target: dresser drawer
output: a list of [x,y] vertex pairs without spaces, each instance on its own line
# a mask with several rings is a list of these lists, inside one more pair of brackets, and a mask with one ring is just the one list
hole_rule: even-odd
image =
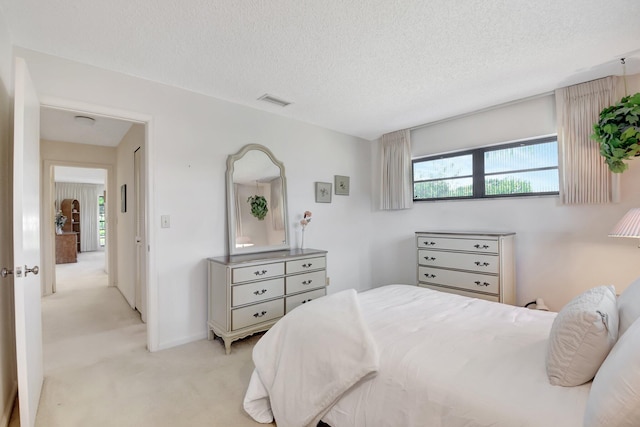
[[282,317],[284,314],[284,302],[282,298],[277,300],[269,301],[237,309],[232,310],[231,316],[232,318],[232,330],[236,330]]
[[326,272],[324,270],[308,273],[295,275],[286,277],[286,294],[289,295],[291,294],[325,286],[325,282]]
[[285,268],[283,261],[278,263],[275,263],[256,265],[248,267],[232,268],[232,283],[240,283],[248,281],[255,280],[284,275]]
[[478,273],[457,271],[420,266],[419,269],[419,281],[443,285],[475,291],[495,294],[499,294],[499,278],[496,276]]
[[442,287],[434,285],[429,285],[420,283],[418,286],[430,289],[454,294],[458,295],[490,301],[495,302],[500,302],[499,297],[497,296],[483,294],[466,291],[457,289]]
[[451,250],[472,252],[491,253],[498,253],[498,241],[493,239],[471,238],[451,238],[427,236],[419,236],[417,239],[418,248],[423,248]]
[[239,285],[232,286],[232,306],[239,306],[277,297],[284,295],[284,278],[280,277],[280,278],[273,279]]
[[286,263],[286,273],[290,274],[308,271],[322,269],[326,268],[326,257],[317,257],[315,258],[310,258],[288,261]]
[[323,288],[312,291],[299,294],[292,296],[286,297],[285,302],[285,313],[288,313],[295,308],[301,305],[326,295],[326,288]]
[[418,250],[418,265],[443,267],[497,274],[499,271],[499,257],[496,255],[482,254],[474,254],[458,252],[450,252],[426,250]]

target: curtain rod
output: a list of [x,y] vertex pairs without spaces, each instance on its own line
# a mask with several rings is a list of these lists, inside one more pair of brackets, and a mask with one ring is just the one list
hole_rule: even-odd
[[484,108],[466,113],[442,119],[408,128],[408,130],[412,131],[418,129],[431,126],[477,114],[482,113],[516,104],[547,96],[555,94],[553,90],[549,92],[547,92],[516,100]]

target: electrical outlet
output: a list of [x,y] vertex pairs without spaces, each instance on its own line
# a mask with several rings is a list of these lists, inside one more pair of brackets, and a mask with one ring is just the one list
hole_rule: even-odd
[[161,228],[170,228],[170,216],[168,215],[162,215],[161,218]]

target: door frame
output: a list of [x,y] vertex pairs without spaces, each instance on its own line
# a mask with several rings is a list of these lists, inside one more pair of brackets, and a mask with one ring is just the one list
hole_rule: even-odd
[[[155,251],[150,250],[155,247],[156,236],[154,222],[149,219],[155,218],[154,182],[153,178],[155,171],[153,159],[155,147],[153,143],[154,135],[153,116],[133,111],[115,108],[56,97],[44,96],[40,98],[40,106],[65,110],[85,112],[117,119],[140,123],[145,126],[145,189],[147,253],[146,260],[147,295],[147,349],[152,352],[159,350],[158,309],[158,293],[157,272]],[[112,190],[111,195],[116,195]],[[112,179],[116,179],[114,173]],[[115,228],[112,223],[111,229]]]
[[[41,215],[42,233],[41,240],[43,271],[42,283],[43,289],[43,295],[49,295],[56,291],[55,256],[55,242],[53,224],[49,219],[53,217],[54,213],[49,211],[55,202],[55,189],[54,170],[56,166],[90,168],[103,169],[107,171],[107,179],[105,183],[106,194],[116,194],[115,169],[116,165],[95,163],[54,160],[43,160],[42,198]],[[108,202],[108,208],[106,213],[107,223],[107,244],[106,251],[108,263],[108,286],[115,286],[117,277],[116,240],[115,221],[117,209]]]

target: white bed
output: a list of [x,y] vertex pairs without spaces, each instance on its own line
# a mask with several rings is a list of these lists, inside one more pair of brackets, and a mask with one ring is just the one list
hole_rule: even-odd
[[[357,294],[353,291],[348,300],[326,297],[291,312],[261,339],[254,350],[255,371],[245,398],[245,410],[258,421],[270,422],[270,407],[279,404],[294,415],[290,419],[274,410],[279,427],[312,425],[320,419],[334,427],[436,426],[457,427],[582,426],[591,383],[573,387],[550,386],[545,369],[546,342],[556,314],[459,296],[407,285],[390,285]],[[358,372],[362,379],[332,386],[328,396],[326,384],[332,376],[338,379],[354,372],[354,365],[342,360],[366,360],[368,365]],[[320,379],[306,377],[323,358],[322,354],[339,354],[340,358],[329,357],[331,373],[325,365]],[[345,353],[356,351],[350,359],[342,351],[344,342],[362,334],[363,339]],[[312,395],[315,400],[305,407],[300,403],[309,401]],[[342,337],[342,331],[349,331],[350,336]],[[334,312],[323,316],[329,308]],[[339,313],[351,316],[343,319]],[[295,345],[286,341],[294,339]]]

